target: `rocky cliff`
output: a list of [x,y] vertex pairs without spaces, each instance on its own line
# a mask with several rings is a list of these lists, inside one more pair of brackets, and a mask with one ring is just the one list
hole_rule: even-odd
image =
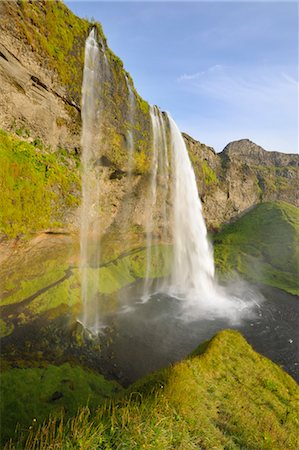
[[267,151],[249,140],[245,139],[233,142],[227,145],[221,153],[217,154],[212,148],[194,140],[190,136],[184,135],[195,170],[205,216],[210,228],[218,228],[221,223],[230,221],[234,217],[238,216],[258,203],[273,200],[282,200],[299,207],[299,202],[297,193],[299,188],[298,167],[299,160],[298,155]]
[[[43,158],[43,171],[46,180],[49,167],[56,173],[59,169],[45,161],[49,154],[63,153],[63,158],[58,157],[58,162],[65,172],[65,178],[70,171],[79,179],[80,134],[81,130],[80,105],[85,39],[92,24],[73,15],[62,2],[3,1],[0,5],[1,22],[0,31],[0,79],[1,85],[0,108],[0,127],[11,135],[16,148],[21,140],[32,146],[30,160]],[[108,69],[102,98],[104,114],[103,120],[104,139],[98,164],[103,168],[102,187],[106,193],[103,217],[106,232],[114,232],[119,229],[124,219],[124,204],[130,208],[133,233],[144,226],[146,186],[151,159],[151,125],[148,104],[136,92],[130,75],[125,71],[122,63],[109,48],[100,24],[93,24],[97,28],[99,44],[108,61]],[[278,199],[297,204],[296,191],[298,187],[297,156],[268,152],[247,140],[230,143],[219,155],[213,149],[184,135],[195,170],[206,221],[209,227],[217,229],[221,223],[228,221],[259,202]],[[45,192],[37,215],[43,216],[42,202],[50,203],[47,218],[36,224],[29,220],[27,229],[15,227],[12,233],[8,222],[14,221],[14,217],[6,217],[6,222],[1,223],[1,232],[11,237],[48,228],[63,227],[76,231],[78,227],[78,209],[80,197],[80,181],[74,182],[71,188],[72,200],[68,197],[60,182],[57,188],[53,182],[51,189],[57,190],[59,209]],[[128,150],[127,133],[128,129],[133,134],[135,146],[131,195],[125,197],[128,175]],[[15,183],[15,165],[21,164],[2,140],[2,156],[7,162],[6,173],[11,174],[10,182]],[[130,84],[136,106],[133,119],[129,124],[129,96],[128,85]],[[30,194],[34,204],[36,194],[33,189]],[[24,213],[31,215],[30,208]],[[0,207],[7,210],[6,203]]]

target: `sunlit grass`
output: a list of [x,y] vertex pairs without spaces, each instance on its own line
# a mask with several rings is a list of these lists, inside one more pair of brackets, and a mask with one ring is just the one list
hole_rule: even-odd
[[67,420],[59,416],[29,430],[26,443],[19,438],[19,444],[10,444],[5,449],[38,449],[43,450],[51,448],[72,449],[191,449],[298,449],[298,387],[294,380],[275,364],[253,351],[240,334],[234,331],[224,331],[219,333],[207,344],[191,357],[170,367],[148,376],[131,386],[123,397],[108,401],[93,414],[85,407],[74,418]]

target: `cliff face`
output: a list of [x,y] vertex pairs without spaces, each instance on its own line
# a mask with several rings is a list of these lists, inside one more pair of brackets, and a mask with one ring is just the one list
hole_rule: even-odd
[[[35,147],[32,151],[32,158],[40,159],[40,155],[63,152],[63,164],[79,178],[79,166],[81,122],[80,108],[85,39],[92,24],[75,16],[60,2],[26,2],[20,1],[1,1],[0,8],[1,19],[0,32],[0,128]],[[93,24],[97,29],[99,44],[108,61],[108,67],[103,93],[103,140],[99,162],[102,171],[101,186],[106,195],[103,207],[103,223],[105,231],[113,233],[121,227],[129,208],[133,234],[144,226],[146,213],[144,200],[147,193],[148,172],[151,162],[152,149],[151,144],[152,135],[148,104],[138,95],[129,74],[124,70],[122,62],[110,50],[99,24]],[[231,143],[218,155],[210,148],[184,135],[196,175],[206,221],[209,227],[218,228],[221,223],[229,220],[260,201],[283,200],[297,205],[296,191],[298,187],[297,156],[271,153],[246,140]],[[72,190],[73,200],[66,206],[63,199],[57,226],[69,227],[71,214],[71,229],[78,229],[78,204],[80,197],[80,185]],[[131,190],[128,194],[128,130],[132,134],[135,146]],[[13,153],[2,143],[2,150],[9,161],[7,172],[15,176]],[[133,96],[135,107],[133,117],[129,120],[130,98],[129,85]],[[34,227],[29,220],[28,231],[39,231],[39,226]],[[46,178],[49,164],[44,162],[44,172]],[[48,228],[56,224],[48,219]],[[6,233],[6,225],[1,224],[2,232]],[[43,215],[42,209],[35,214]],[[45,202],[51,203],[50,199],[45,198]],[[52,216],[57,216],[56,208]],[[45,219],[43,229],[47,228]]]
[[247,139],[236,141],[228,144],[221,153],[216,154],[213,149],[202,144],[185,135],[185,138],[194,166],[205,215],[208,225],[213,228],[218,228],[221,223],[226,222],[255,205],[261,202],[277,200],[282,200],[299,207],[298,190],[299,186],[298,155],[275,152],[269,152]]

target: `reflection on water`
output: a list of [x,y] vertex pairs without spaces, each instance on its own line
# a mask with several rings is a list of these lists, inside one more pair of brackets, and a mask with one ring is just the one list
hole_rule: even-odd
[[[184,302],[164,294],[153,294],[146,304],[140,300],[133,285],[130,292],[125,295],[126,299],[131,298],[130,302],[126,301],[117,313],[108,319],[108,325],[113,327],[115,334],[110,347],[111,359],[111,372],[121,383],[128,384],[148,373],[158,369],[183,358],[191,352],[202,342],[211,338],[217,331],[227,328],[238,329],[253,347],[257,351],[261,353],[280,365],[298,381],[298,337],[299,307],[298,298],[272,288],[261,288],[262,294],[252,290],[245,285],[241,285],[237,294],[238,299],[242,295],[247,297],[247,309],[242,302],[243,309],[238,317],[222,318],[209,314],[205,311],[201,313],[200,308],[187,311]],[[239,287],[233,286],[236,291]]]

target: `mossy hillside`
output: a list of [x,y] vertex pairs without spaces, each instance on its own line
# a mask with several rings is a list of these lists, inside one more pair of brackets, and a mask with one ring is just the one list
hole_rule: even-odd
[[0,232],[11,238],[28,235],[46,228],[63,225],[62,217],[64,213],[78,205],[80,182],[78,171],[68,167],[63,150],[59,149],[53,153],[38,143],[34,145],[5,132],[0,129],[0,156],[1,160],[0,175],[1,190],[0,205]]
[[17,422],[21,424],[21,430],[27,430],[31,427],[36,428],[51,414],[56,414],[58,418],[62,414],[66,417],[74,416],[80,407],[88,405],[93,412],[104,401],[121,391],[121,387],[115,382],[108,381],[102,376],[91,371],[66,363],[60,366],[49,365],[43,368],[10,369],[0,374],[1,384],[1,404],[0,408],[1,426],[1,436],[2,442],[13,436]]
[[[117,398],[99,408],[95,415],[91,415],[85,409],[72,420],[58,424],[53,420],[40,427],[31,430],[26,444],[22,448],[43,450],[50,447],[77,449],[115,448],[180,449],[259,449],[263,450],[298,449],[298,386],[293,379],[275,364],[253,351],[239,333],[227,330],[219,333],[190,357],[170,367],[148,376],[132,385],[124,394],[123,398]],[[18,448],[17,444],[6,447],[11,449]]]
[[[17,270],[7,275],[4,285],[7,289],[2,297],[0,305],[2,309],[3,319],[1,326],[1,337],[7,336],[13,332],[12,321],[20,326],[27,324],[40,316],[44,316],[51,320],[66,311],[75,317],[80,313],[81,304],[80,269],[76,266],[70,267],[67,259],[63,259],[63,255],[59,254],[55,260],[51,252],[47,261],[46,256],[37,264],[33,261],[28,263],[24,275],[24,279],[20,281],[20,272]],[[100,301],[103,314],[117,307],[113,294],[119,293],[121,289],[136,281],[145,277],[146,273],[146,251],[143,247],[121,255],[97,268],[91,268],[87,269],[89,297],[100,296],[108,296],[105,302]],[[152,249],[152,257],[148,275],[152,278],[157,278],[168,275],[170,271],[172,250],[171,246],[156,245]]]
[[298,278],[299,262],[298,244],[299,240],[299,216],[297,208],[284,202],[271,202],[260,204],[233,223],[224,226],[220,232],[214,236],[214,249],[215,261],[221,272],[237,271],[249,279],[283,289],[293,294],[299,294]]

